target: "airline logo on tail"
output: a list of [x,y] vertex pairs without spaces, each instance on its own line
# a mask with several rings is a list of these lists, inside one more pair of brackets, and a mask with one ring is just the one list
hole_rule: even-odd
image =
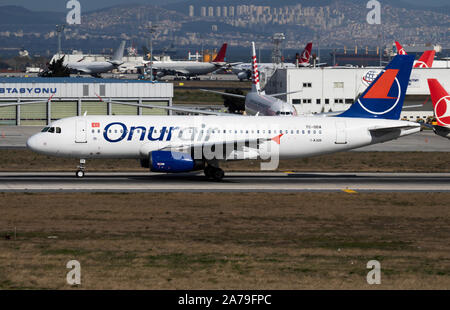
[[[419,59],[420,60],[415,61],[414,68],[431,68],[434,60],[435,54],[435,50],[428,50],[430,51],[425,51]],[[407,55],[407,53],[399,42],[395,41],[396,46],[398,55]]]
[[224,43],[219,51],[217,55],[213,61],[214,63],[218,63],[225,62],[227,47],[227,43]]
[[309,63],[311,55],[312,49],[312,42],[308,43],[303,52],[300,58],[300,62],[298,62],[302,64],[306,63]]
[[450,126],[450,97],[448,93],[436,79],[428,79],[429,89],[430,87],[430,92],[434,108],[436,118],[438,125],[443,126]]
[[397,54],[400,55],[407,55],[406,51],[404,49],[401,44],[397,41],[395,41],[396,46],[397,50]]
[[338,116],[343,117],[379,118],[391,119],[399,119],[402,108],[412,69],[412,65],[414,60],[414,56],[402,55],[397,55],[379,75],[375,79],[355,103],[346,111]]
[[[358,99],[358,103],[360,104],[363,109],[370,113],[378,115],[384,114],[389,112],[395,108],[399,102],[402,91],[400,84],[397,78],[397,75],[399,71],[398,69],[387,69],[366,92],[362,97],[362,99],[370,99],[368,100],[364,100]],[[375,107],[371,107],[371,99],[383,100],[383,104]],[[365,107],[367,103],[368,107]]]
[[435,54],[436,53],[435,50],[431,50],[429,51],[425,51],[423,54],[416,63],[415,62],[414,68],[431,68],[434,60]]

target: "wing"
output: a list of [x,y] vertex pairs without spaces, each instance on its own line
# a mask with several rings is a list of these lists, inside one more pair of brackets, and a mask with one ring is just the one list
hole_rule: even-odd
[[49,99],[45,100],[35,101],[17,102],[5,103],[0,104],[0,109],[1,107],[16,106],[25,105],[29,104],[46,103],[52,100],[53,94]]
[[[139,104],[127,102],[115,101],[107,101],[112,103],[126,105],[140,107],[145,108],[162,109],[166,110],[182,112],[187,113],[194,113],[206,115],[225,116],[230,116],[234,115],[235,117],[235,114],[220,112],[208,111],[197,109],[184,108],[178,107],[151,105],[143,104]],[[99,100],[103,101],[101,98]]]
[[246,96],[244,95],[234,94],[222,92],[210,90],[204,89],[200,89],[200,91],[208,92],[217,94],[225,96],[240,98],[246,98]]

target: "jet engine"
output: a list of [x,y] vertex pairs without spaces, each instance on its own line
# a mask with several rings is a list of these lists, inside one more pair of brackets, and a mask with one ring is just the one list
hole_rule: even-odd
[[203,160],[196,160],[192,158],[191,154],[179,152],[165,151],[154,151],[149,154],[148,166],[152,172],[169,172],[173,173],[180,172],[186,172],[204,169],[205,165]]
[[237,74],[237,76],[241,81],[244,80],[249,80],[251,77],[251,72],[249,71],[242,71]]

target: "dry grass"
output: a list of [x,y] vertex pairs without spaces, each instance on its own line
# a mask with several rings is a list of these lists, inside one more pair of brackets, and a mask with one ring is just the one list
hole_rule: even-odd
[[[67,289],[65,264],[72,259],[80,260],[82,268],[82,288],[87,289],[362,289],[374,288],[366,284],[367,262],[372,259],[379,259],[382,269],[382,289],[450,289],[450,220],[449,193],[368,194],[318,193],[277,194],[272,193],[147,193],[113,194],[23,194],[1,193],[0,199],[0,289],[33,288]],[[17,226],[17,240],[5,240],[3,235],[12,233]]]
[[[418,152],[347,152],[302,159],[288,160],[281,160],[278,171],[307,171],[352,172],[356,171],[365,172],[450,172],[450,167],[448,163],[448,153],[432,152],[428,153]],[[52,157],[40,155],[25,149],[15,150],[2,150],[0,152],[0,171],[74,171],[78,164],[78,160]],[[141,167],[137,160],[128,160],[99,159],[87,161],[87,171],[147,171]],[[257,171],[261,168],[258,161],[242,161],[240,162],[228,162],[221,166],[227,171]]]

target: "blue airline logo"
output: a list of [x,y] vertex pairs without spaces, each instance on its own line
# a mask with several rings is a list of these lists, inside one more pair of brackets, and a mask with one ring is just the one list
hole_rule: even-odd
[[[133,139],[133,135],[140,133],[139,140],[143,142],[146,137],[150,141],[170,141],[172,138],[172,131],[179,127],[169,127],[163,126],[159,131],[153,126],[149,127],[147,132],[147,128],[143,126],[131,126],[129,131],[127,126],[120,122],[114,122],[107,125],[104,130],[103,135],[106,141],[114,143],[119,142],[125,140],[130,141]],[[115,129],[111,129],[112,126]]]

